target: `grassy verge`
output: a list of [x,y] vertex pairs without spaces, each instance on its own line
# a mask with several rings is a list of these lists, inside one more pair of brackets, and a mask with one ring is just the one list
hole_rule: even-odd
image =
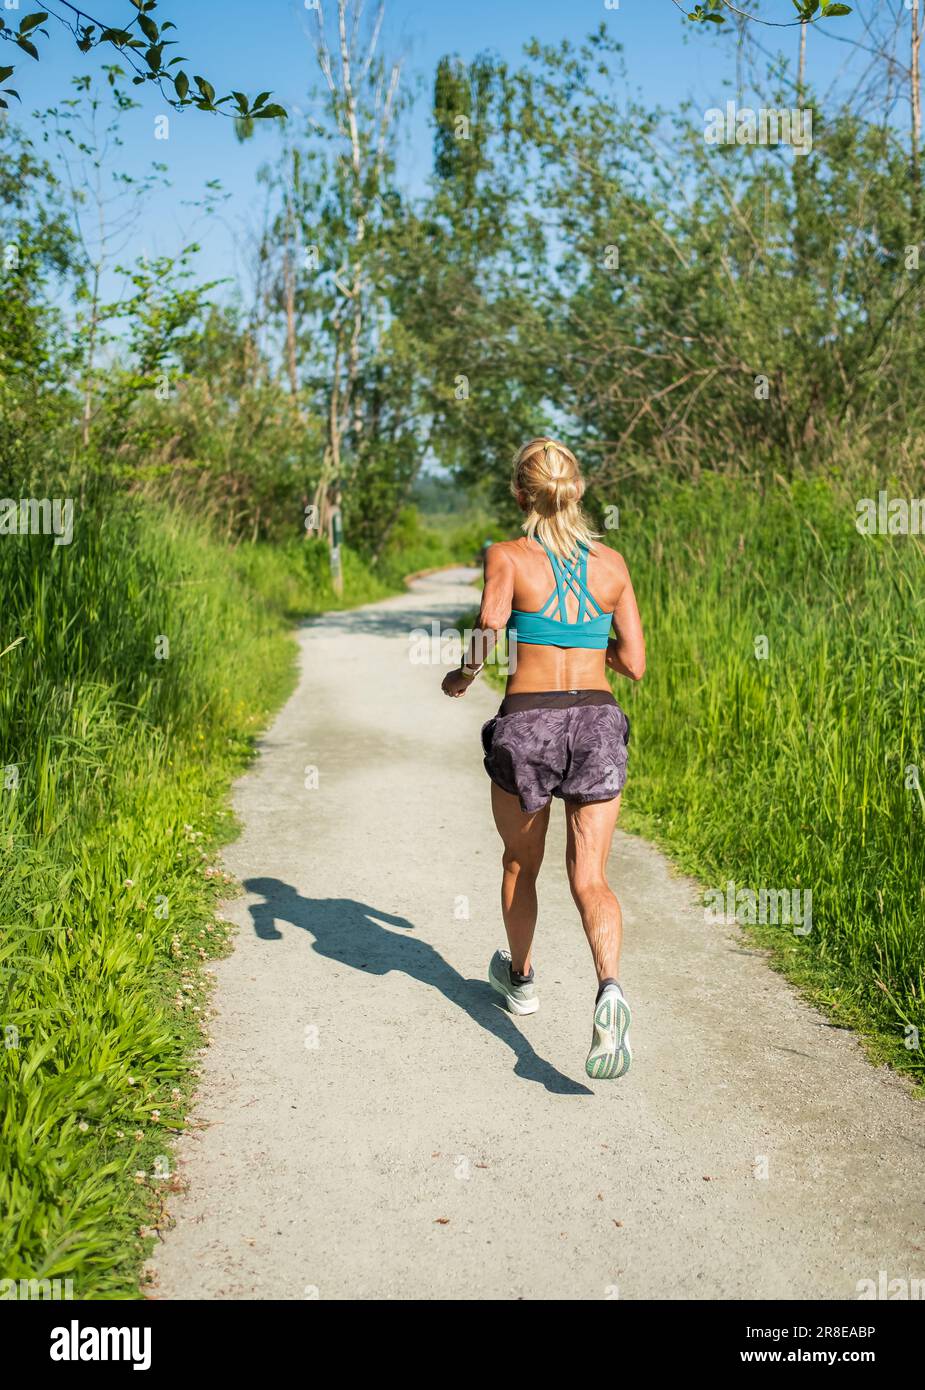
[[[55,548],[48,537],[6,537],[0,547],[0,582],[5,596],[0,643],[0,667],[0,1280],[48,1280],[48,1291],[92,1299],[137,1297],[139,1266],[151,1245],[173,1182],[171,1150],[195,1082],[195,1053],[207,1036],[209,1009],[205,963],[228,947],[215,905],[231,888],[216,863],[217,848],[235,832],[224,800],[230,782],[251,755],[254,735],[293,686],[295,647],[288,632],[293,617],[375,599],[397,587],[345,553],[345,594],[338,600],[331,591],[325,547],[309,542],[281,550],[258,546],[229,551],[176,517],[107,500],[84,508],[72,546]],[[16,1297],[19,1285],[1,1284],[0,1294]]]
[[[705,475],[698,485],[663,483],[656,494],[627,500],[617,543],[630,564],[647,633],[648,673],[639,687],[619,680],[615,688],[633,723],[631,773],[625,798],[624,825],[655,840],[708,890],[733,893],[734,910],[779,967],[836,1023],[860,1031],[873,1057],[922,1079],[925,1062],[925,749],[925,547],[916,536],[861,536],[854,525],[856,496],[877,496],[878,484],[856,491],[824,482],[775,485],[764,491],[749,483]],[[811,893],[811,931],[799,936],[787,923],[749,922],[749,896],[762,892]]]

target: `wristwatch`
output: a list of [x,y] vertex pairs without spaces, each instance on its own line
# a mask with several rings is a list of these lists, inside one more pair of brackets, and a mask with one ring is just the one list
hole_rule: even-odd
[[484,662],[479,664],[477,668],[470,668],[463,662],[460,668],[460,673],[464,679],[471,681],[476,678],[483,668]]

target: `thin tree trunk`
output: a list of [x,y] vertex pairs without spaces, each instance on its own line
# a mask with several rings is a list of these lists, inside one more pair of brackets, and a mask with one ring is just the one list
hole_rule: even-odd
[[286,231],[286,240],[284,266],[284,287],[286,326],[286,347],[287,369],[292,400],[294,407],[297,400],[298,390],[295,296],[296,277],[295,268],[295,229],[291,197],[287,194]]
[[342,81],[346,116],[350,142],[353,177],[352,201],[354,212],[354,244],[356,256],[351,298],[353,303],[353,326],[348,359],[348,372],[345,399],[347,405],[352,407],[354,436],[358,436],[362,429],[362,403],[355,389],[358,378],[363,322],[363,270],[362,249],[365,238],[366,220],[363,204],[362,171],[362,156],[352,72],[351,54],[346,25],[346,0],[338,0],[338,24],[340,41]]
[[[323,457],[321,472],[315,488],[312,505],[314,510],[315,530],[320,536],[326,535],[328,530],[328,519],[327,492],[330,473],[330,459],[329,450],[326,449]],[[304,534],[308,539],[308,530]]]
[[737,104],[740,108],[744,105],[744,75],[745,45],[747,41],[747,28],[748,20],[743,16],[739,16],[736,21],[737,25],[736,60],[736,82]]
[[292,250],[291,246],[287,248],[284,275],[285,309],[286,319],[286,348],[287,370],[291,395],[294,405],[297,399],[298,384],[295,315],[295,279]]
[[328,441],[322,464],[321,473],[316,487],[314,501],[317,529],[320,535],[330,537],[330,517],[333,504],[332,491],[336,489],[339,497],[340,485],[342,428],[341,415],[341,383],[343,330],[342,325],[338,325],[331,379],[327,425]]
[[805,21],[801,23],[800,46],[797,92],[798,106],[802,104],[805,87],[806,69],[806,54],[808,25]]
[[99,305],[100,267],[98,262],[94,267],[94,277],[91,301],[89,332],[85,370],[85,380],[82,427],[82,444],[85,449],[89,446],[92,414],[96,336],[99,322]]
[[335,480],[339,479],[341,466],[341,447],[342,429],[340,415],[341,410],[340,381],[342,353],[342,329],[339,324],[336,342],[332,376],[332,386],[330,395],[328,424],[329,442],[329,452],[332,475]]
[[343,574],[343,557],[338,548],[337,555],[337,564],[335,569],[334,560],[336,541],[334,530],[335,516],[340,516],[342,525],[342,495],[339,478],[334,482],[334,492],[329,517],[329,549],[331,554],[332,574],[332,584],[335,592],[338,596],[342,596],[344,591]]
[[911,97],[912,125],[911,138],[912,172],[915,188],[914,193],[917,209],[920,196],[920,154],[922,121],[921,108],[920,63],[921,36],[920,7],[919,0],[912,0],[911,17]]

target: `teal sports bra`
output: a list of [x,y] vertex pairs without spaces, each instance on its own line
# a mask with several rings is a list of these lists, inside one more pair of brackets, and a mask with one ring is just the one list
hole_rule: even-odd
[[[532,612],[513,609],[507,625],[507,635],[514,634],[518,642],[530,644],[572,648],[607,649],[613,618],[613,611],[605,612],[589,592],[587,585],[587,567],[588,547],[582,546],[564,562],[544,545],[544,550],[550,562],[557,587],[540,609]],[[577,621],[571,622],[567,619],[566,597],[568,589],[580,600]],[[597,611],[595,616],[585,617],[590,604]],[[552,616],[553,605],[558,609],[558,617]]]

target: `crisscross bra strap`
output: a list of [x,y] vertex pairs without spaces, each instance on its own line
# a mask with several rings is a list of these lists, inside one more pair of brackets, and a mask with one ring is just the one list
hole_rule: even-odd
[[580,600],[576,623],[584,623],[589,602],[596,611],[595,616],[602,616],[605,611],[594,598],[587,587],[587,547],[579,546],[574,554],[564,562],[544,544],[543,548],[550,562],[557,587],[538,611],[541,616],[555,617],[550,610],[552,605],[556,605],[558,609],[557,621],[568,623],[566,600],[568,589]]

